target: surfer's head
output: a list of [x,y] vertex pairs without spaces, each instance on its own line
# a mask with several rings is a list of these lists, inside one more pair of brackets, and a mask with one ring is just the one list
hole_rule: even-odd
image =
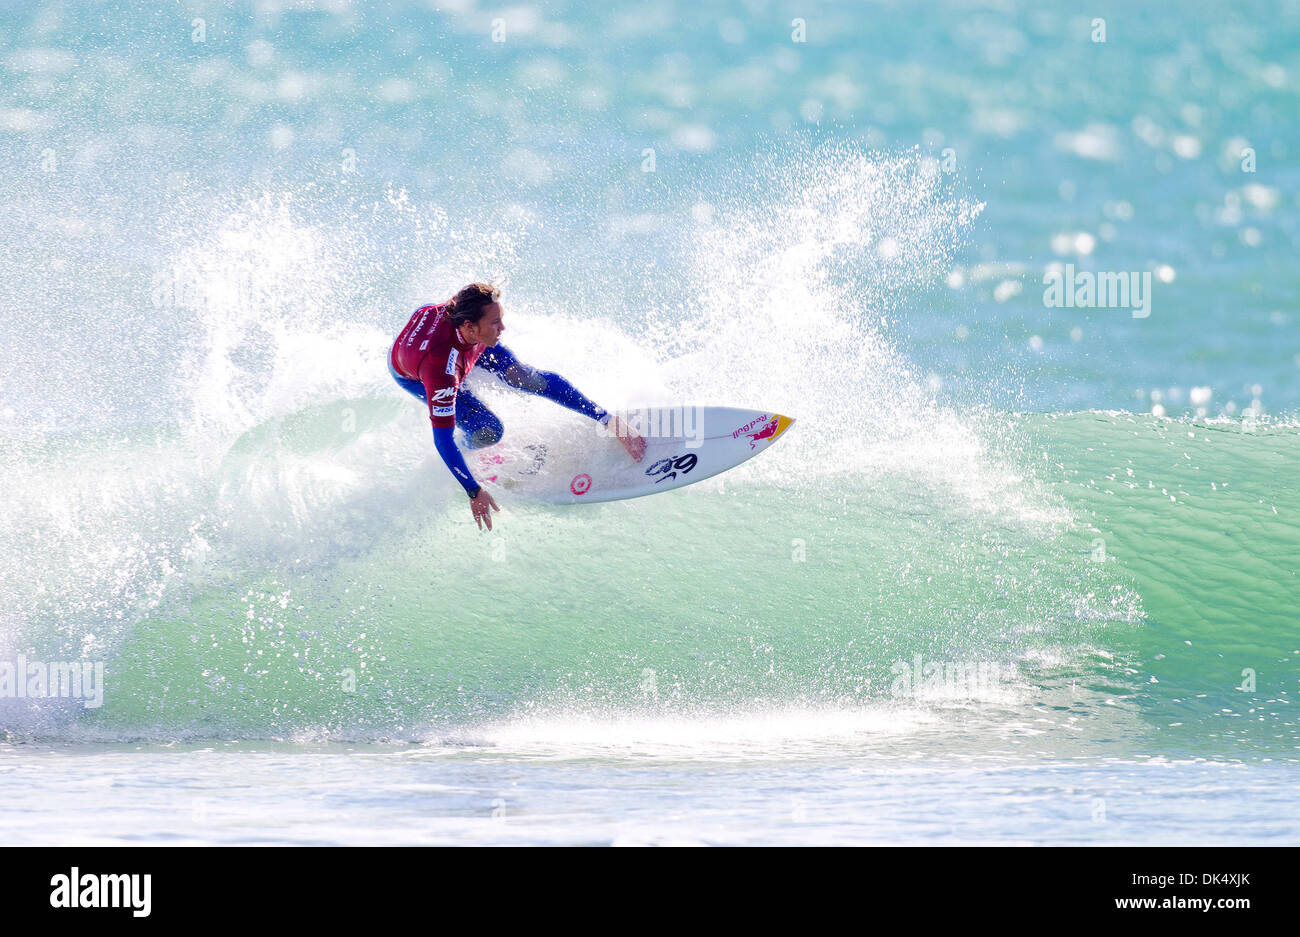
[[504,330],[499,288],[485,283],[473,283],[460,290],[450,302],[446,313],[454,326],[458,327],[464,339],[476,344],[495,346]]

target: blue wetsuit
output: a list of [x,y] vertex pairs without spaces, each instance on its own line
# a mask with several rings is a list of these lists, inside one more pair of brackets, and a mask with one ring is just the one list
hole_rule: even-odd
[[[469,493],[478,487],[456,443],[472,450],[493,445],[503,438],[504,428],[502,421],[470,391],[462,386],[456,394],[454,429],[435,427],[433,431],[435,447],[453,474]],[[477,366],[492,373],[509,386],[550,400],[601,423],[608,422],[609,414],[587,398],[565,379],[557,374],[532,368],[520,362],[507,347],[499,344],[485,349],[477,359]],[[395,371],[390,358],[388,369],[399,386],[427,404],[425,388],[421,381],[403,377]]]

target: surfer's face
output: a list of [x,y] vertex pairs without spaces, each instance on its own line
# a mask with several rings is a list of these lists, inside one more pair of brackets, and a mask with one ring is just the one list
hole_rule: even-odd
[[475,323],[471,323],[465,331],[466,337],[475,343],[491,347],[497,344],[504,329],[502,306],[498,303],[493,303],[485,307],[484,315]]

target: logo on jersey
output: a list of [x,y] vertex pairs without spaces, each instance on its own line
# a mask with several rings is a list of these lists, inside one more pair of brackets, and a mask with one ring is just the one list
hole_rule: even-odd
[[432,415],[436,417],[449,417],[453,416],[455,410],[454,406],[448,406],[446,407],[432,407],[431,410]]
[[452,348],[449,353],[445,374],[453,377],[455,373],[455,368],[458,356],[458,349]]
[[418,349],[420,351],[426,350],[430,342],[430,339],[425,339],[420,345]]
[[406,344],[408,347],[413,344],[415,339],[420,332],[429,314],[435,307],[425,306],[415,311],[421,313],[420,317],[413,329],[411,329],[406,340]]
[[439,388],[434,391],[433,398],[434,402],[439,402],[446,403],[455,400],[457,390],[455,387]]

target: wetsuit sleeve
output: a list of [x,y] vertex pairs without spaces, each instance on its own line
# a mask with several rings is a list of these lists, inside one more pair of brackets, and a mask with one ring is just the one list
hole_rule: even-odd
[[498,345],[488,349],[479,357],[477,365],[494,374],[508,385],[528,393],[546,398],[566,408],[584,415],[603,424],[608,422],[610,414],[586,397],[564,378],[552,372],[540,371],[518,361],[510,350],[504,346]]
[[456,374],[456,351],[452,349],[448,358],[438,355],[429,355],[421,366],[419,377],[425,389],[425,395],[428,402],[435,447],[447,467],[469,494],[479,487],[469,470],[462,455],[454,440],[455,416],[458,381]]
[[460,451],[454,441],[454,428],[434,426],[433,433],[435,447],[449,469],[469,494],[479,487],[469,470]]

